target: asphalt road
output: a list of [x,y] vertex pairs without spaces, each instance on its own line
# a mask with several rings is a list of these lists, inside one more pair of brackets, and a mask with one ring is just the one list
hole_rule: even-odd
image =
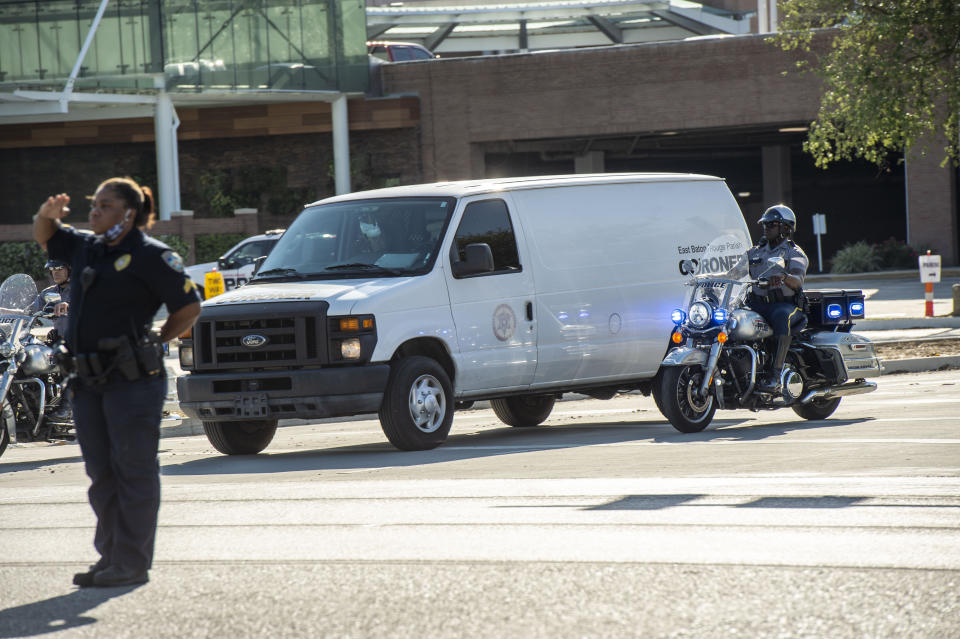
[[86,482],[76,445],[27,444],[8,451],[0,461],[0,637],[47,635],[69,637],[477,637],[943,637],[960,636],[960,371],[884,376],[874,394],[845,398],[833,419],[804,423],[791,412],[721,412],[710,430],[682,436],[665,423],[648,397],[560,402],[547,424],[535,429],[504,428],[488,409],[458,413],[450,440],[437,450],[404,454],[389,447],[375,421],[363,419],[284,427],[262,456],[228,458],[215,453],[203,436],[162,439],[164,501],[152,582],[137,589],[76,590],[69,577],[92,559],[93,518],[85,501]]

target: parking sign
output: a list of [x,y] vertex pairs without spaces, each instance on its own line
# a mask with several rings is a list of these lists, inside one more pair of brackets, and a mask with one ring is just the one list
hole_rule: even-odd
[[919,256],[919,266],[921,283],[938,283],[941,279],[941,256],[928,254]]

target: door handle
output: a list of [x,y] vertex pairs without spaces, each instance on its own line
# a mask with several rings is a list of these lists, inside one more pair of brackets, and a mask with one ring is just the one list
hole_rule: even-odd
[[532,302],[528,301],[527,300],[525,310],[526,308],[526,317],[527,321],[533,321],[533,307]]

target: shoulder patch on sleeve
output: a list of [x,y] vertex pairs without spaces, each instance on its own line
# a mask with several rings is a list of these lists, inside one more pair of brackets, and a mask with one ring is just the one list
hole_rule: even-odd
[[183,260],[179,254],[171,250],[166,250],[161,255],[161,257],[168,266],[175,271],[181,273],[184,271]]

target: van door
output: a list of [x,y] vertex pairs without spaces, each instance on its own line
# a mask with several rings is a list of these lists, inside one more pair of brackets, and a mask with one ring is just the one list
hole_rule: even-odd
[[[504,199],[490,198],[467,203],[455,232],[450,251],[444,265],[459,348],[457,392],[467,392],[491,389],[523,388],[531,384],[537,363],[536,319],[533,315],[534,303],[534,287],[532,270],[521,257],[525,253],[522,232]],[[484,243],[490,246],[494,261],[493,271],[470,275],[454,276],[453,264],[465,259],[465,246],[475,243]]]

